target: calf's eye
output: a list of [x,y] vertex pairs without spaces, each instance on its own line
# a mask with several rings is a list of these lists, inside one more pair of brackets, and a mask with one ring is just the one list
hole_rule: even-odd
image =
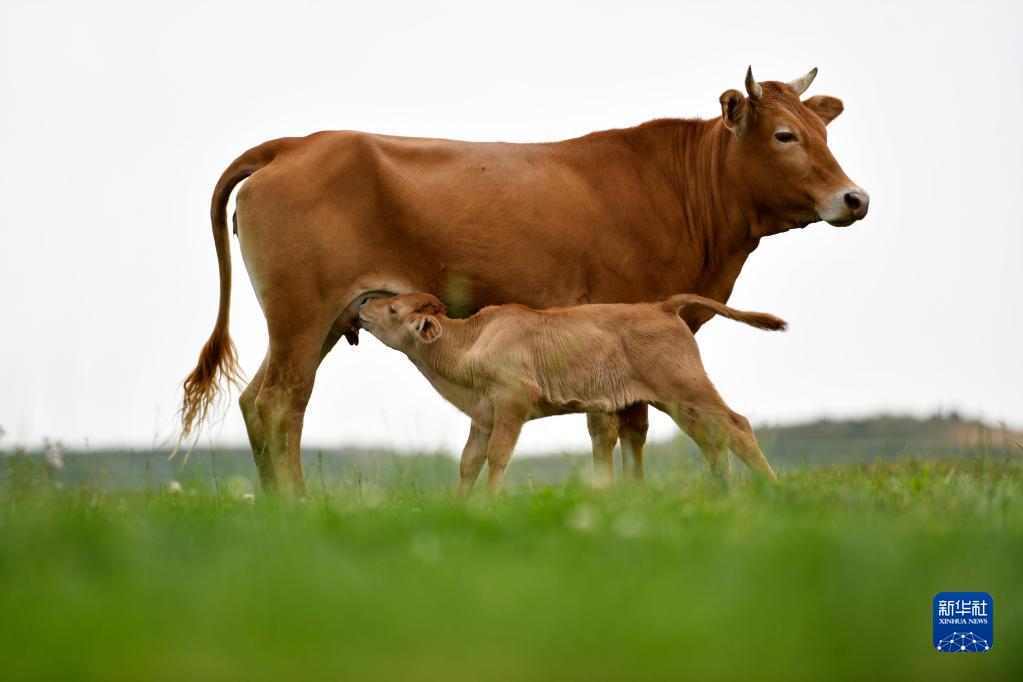
[[793,133],[786,131],[779,131],[774,134],[775,139],[779,142],[784,143],[788,143],[795,142],[797,138]]

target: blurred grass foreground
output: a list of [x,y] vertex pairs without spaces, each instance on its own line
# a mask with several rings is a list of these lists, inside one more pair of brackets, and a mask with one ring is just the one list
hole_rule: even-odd
[[[337,467],[333,456],[312,454],[305,464],[311,493],[303,503],[249,497],[246,474],[231,470],[228,456],[192,455],[207,471],[181,477],[180,493],[161,482],[155,464],[139,472],[139,485],[110,482],[123,472],[76,474],[72,454],[58,471],[38,455],[5,453],[0,464],[0,679],[129,680],[410,680],[1021,679],[1023,611],[1023,454],[1009,437],[1005,447],[977,442],[957,454],[900,447],[893,456],[826,458],[823,467],[791,463],[778,467],[783,484],[776,488],[737,478],[726,489],[709,478],[701,461],[685,453],[650,453],[653,475],[644,488],[625,484],[600,493],[588,490],[583,456],[512,460],[519,477],[497,504],[479,497],[458,505],[452,495],[457,464],[449,457],[381,457],[376,466],[357,459]],[[994,647],[984,654],[940,654],[931,646],[931,600],[938,591],[989,591],[995,600]]]

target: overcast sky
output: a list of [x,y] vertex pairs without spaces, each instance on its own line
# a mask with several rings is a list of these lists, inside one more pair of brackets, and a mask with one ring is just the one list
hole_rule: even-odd
[[[718,318],[698,334],[706,366],[728,402],[756,423],[892,412],[921,414],[954,409],[1023,427],[1023,302],[1021,188],[1023,177],[1023,17],[1014,3],[790,2],[551,3],[341,2],[4,2],[0,4],[0,424],[8,433],[4,443],[36,444],[46,435],[69,444],[145,444],[173,436],[180,385],[212,328],[217,306],[217,268],[208,218],[209,197],[220,173],[239,153],[267,139],[333,128],[478,140],[547,141],[661,117],[717,117],[721,92],[741,86],[747,63],[761,80],[790,80],[819,65],[820,73],[809,93],[842,97],[846,112],[829,127],[831,149],[850,177],[872,195],[867,220],[845,230],[821,224],[764,240],[741,274],[731,301],[735,306],[772,311],[791,321],[791,332],[771,335]],[[305,443],[311,445],[374,444],[407,448],[461,448],[469,421],[437,396],[406,359],[364,334],[358,349],[341,343],[322,365],[306,420]],[[250,376],[266,350],[265,326],[234,243],[235,281],[231,331]],[[522,450],[589,448],[584,416],[535,421],[523,431]],[[213,433],[220,444],[244,443],[243,422],[234,403]],[[675,427],[659,415],[652,436],[668,437]]]

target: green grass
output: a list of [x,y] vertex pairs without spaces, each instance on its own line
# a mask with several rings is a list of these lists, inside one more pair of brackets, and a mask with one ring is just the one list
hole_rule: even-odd
[[[162,491],[117,492],[89,482],[57,490],[35,462],[7,457],[0,470],[0,678],[128,680],[284,679],[423,680],[1021,679],[1023,664],[1023,470],[1018,457],[899,462],[784,470],[778,489],[738,479],[724,490],[692,459],[645,486],[590,492],[579,476],[557,485],[513,485],[496,505],[478,497],[463,506],[452,499],[454,463],[422,465],[452,475],[418,477],[414,460],[406,471],[328,478],[320,489],[315,465],[307,473],[313,491],[303,504],[262,498],[254,504],[231,496],[242,488],[196,480],[178,497]],[[996,600],[995,647],[983,655],[942,655],[931,648],[931,599],[944,590],[988,590]]]

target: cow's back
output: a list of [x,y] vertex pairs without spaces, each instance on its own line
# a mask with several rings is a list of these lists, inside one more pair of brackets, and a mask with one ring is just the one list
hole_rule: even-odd
[[[342,131],[317,133],[290,145],[275,161],[249,178],[239,195],[239,238],[260,242],[248,251],[282,250],[281,243],[307,255],[317,253],[325,256],[316,274],[321,286],[346,290],[377,287],[389,291],[428,291],[441,296],[457,316],[494,303],[520,302],[537,308],[604,300],[639,301],[653,299],[676,274],[669,262],[657,273],[649,266],[668,256],[673,237],[665,224],[664,199],[635,172],[637,165],[614,139],[587,143],[516,144],[399,137]],[[278,269],[293,267],[285,258],[276,260]],[[608,269],[633,273],[626,279]]]

